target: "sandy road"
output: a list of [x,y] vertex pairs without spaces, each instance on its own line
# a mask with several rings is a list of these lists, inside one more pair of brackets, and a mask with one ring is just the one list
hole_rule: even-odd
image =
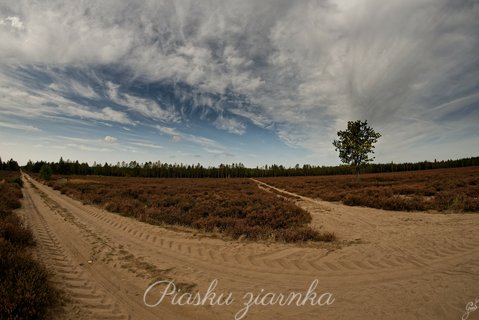
[[[314,227],[336,232],[340,240],[339,245],[312,245],[306,246],[228,241],[157,227],[81,204],[25,176],[24,199],[22,213],[27,224],[33,229],[39,245],[38,256],[54,273],[54,282],[65,291],[70,300],[60,318],[69,319],[233,319],[236,312],[243,307],[243,295],[247,292],[259,293],[263,290],[276,293],[305,292],[314,279],[319,279],[317,293],[331,292],[336,300],[329,306],[302,306],[253,306],[245,319],[460,319],[468,302],[479,296],[479,215],[407,213],[348,207],[301,197],[298,204],[312,213]],[[173,279],[179,283],[195,285],[191,292],[204,292],[213,279],[219,279],[217,293],[232,292],[235,300],[231,306],[172,306],[168,300],[153,308],[146,307],[143,302],[144,291],[152,281]],[[479,319],[479,310],[470,314],[469,319]]]

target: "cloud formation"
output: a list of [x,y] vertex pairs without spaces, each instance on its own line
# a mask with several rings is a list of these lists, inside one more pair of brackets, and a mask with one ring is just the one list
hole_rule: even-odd
[[20,17],[12,16],[14,17],[10,16],[4,19],[0,19],[0,26],[5,26],[11,28],[11,30],[23,30],[24,28],[23,22],[18,18]]
[[[420,148],[434,137],[438,139],[437,149],[461,136],[477,142],[479,138],[476,128],[479,117],[479,35],[479,3],[474,0],[397,0],[384,2],[379,0],[243,1],[216,1],[199,3],[194,1],[94,1],[64,2],[57,0],[35,2],[6,0],[0,7],[0,113],[12,116],[21,113],[27,117],[50,116],[86,119],[139,127],[145,122],[160,123],[157,130],[177,141],[195,142],[207,148],[216,143],[200,134],[188,134],[177,131],[178,125],[189,126],[192,113],[216,129],[240,138],[253,127],[271,132],[289,147],[306,149],[320,161],[331,162],[337,157],[331,143],[338,129],[343,129],[349,119],[366,119],[383,134],[378,151],[378,159],[390,160],[406,151]],[[176,101],[168,103],[162,94],[143,96],[131,90],[136,82],[169,84]],[[46,87],[30,87],[25,67],[41,70],[51,79]],[[103,67],[124,71],[122,80],[97,78],[99,74],[87,71]],[[88,75],[88,80],[67,77],[61,69],[79,70]],[[185,100],[194,111],[185,112]],[[464,142],[464,152],[471,147]]]
[[0,127],[15,129],[20,130],[32,132],[30,131],[42,131],[38,128],[33,126],[20,124],[6,122],[0,121]]
[[105,138],[103,139],[106,143],[110,143],[111,144],[115,143],[119,140],[117,138],[110,136],[105,136]]
[[158,131],[171,137],[174,142],[186,141],[205,147],[207,151],[216,150],[221,150],[222,152],[223,146],[219,143],[209,138],[186,133],[180,131],[174,128],[157,125],[156,127]]
[[244,134],[246,131],[246,126],[241,122],[233,118],[227,118],[221,115],[219,115],[217,119],[214,121],[214,125],[219,129],[224,130],[228,132],[240,135]]

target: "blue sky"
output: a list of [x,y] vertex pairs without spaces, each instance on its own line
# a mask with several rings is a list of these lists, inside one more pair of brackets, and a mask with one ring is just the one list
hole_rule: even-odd
[[0,2],[0,156],[4,159],[12,157],[20,161],[71,159],[90,162],[155,161],[212,165],[241,162],[248,166],[277,163],[289,166],[305,164],[338,165],[339,160],[332,144],[338,130],[344,129],[348,120],[365,119],[383,135],[376,147],[376,162],[418,161],[478,156],[479,141],[479,3],[475,1],[412,0],[266,1],[17,1]]

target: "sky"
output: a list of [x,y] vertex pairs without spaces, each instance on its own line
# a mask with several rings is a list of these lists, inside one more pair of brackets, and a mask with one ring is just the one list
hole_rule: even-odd
[[90,162],[153,161],[217,166],[221,163],[242,163],[250,167],[276,163],[291,167],[296,164],[335,165],[341,163],[332,143],[349,120],[364,119],[382,135],[375,148],[376,162],[406,162],[479,156],[479,0],[342,0],[290,1],[283,0],[151,1],[66,1],[46,0],[42,1],[0,0],[0,155],[4,161],[12,157],[23,164],[30,159],[56,161],[60,158]]

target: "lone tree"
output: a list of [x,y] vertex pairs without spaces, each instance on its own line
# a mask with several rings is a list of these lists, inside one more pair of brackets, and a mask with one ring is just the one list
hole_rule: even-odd
[[357,121],[349,121],[346,131],[337,131],[339,139],[333,141],[333,145],[337,148],[334,150],[339,151],[339,156],[342,162],[355,166],[356,175],[359,177],[360,170],[360,166],[365,163],[372,161],[374,157],[369,158],[369,153],[373,153],[374,145],[381,136],[381,134],[377,133],[372,128],[367,125],[367,121],[355,120]]

